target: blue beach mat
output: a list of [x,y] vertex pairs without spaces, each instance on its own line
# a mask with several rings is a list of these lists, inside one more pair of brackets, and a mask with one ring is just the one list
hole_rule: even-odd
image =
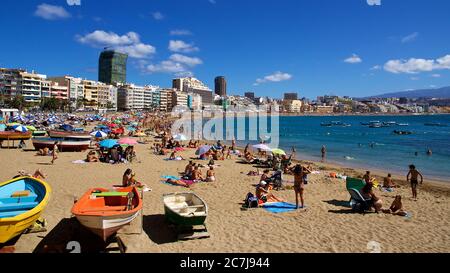
[[167,180],[168,179],[176,180],[180,180],[182,178],[175,176],[162,176],[160,177]]
[[270,212],[275,213],[281,213],[293,211],[297,210],[296,206],[297,205],[284,202],[278,202],[274,203],[267,203],[263,205],[263,208]]

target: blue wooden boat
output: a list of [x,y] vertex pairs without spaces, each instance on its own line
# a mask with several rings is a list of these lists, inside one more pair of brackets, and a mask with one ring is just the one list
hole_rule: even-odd
[[49,201],[51,192],[51,188],[46,182],[30,177],[19,177],[6,182],[0,183],[0,244],[7,242],[20,234],[32,225],[38,220]]

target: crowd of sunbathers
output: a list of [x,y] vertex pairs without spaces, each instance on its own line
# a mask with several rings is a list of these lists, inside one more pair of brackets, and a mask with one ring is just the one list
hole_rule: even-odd
[[125,148],[119,145],[109,148],[99,147],[95,150],[90,151],[87,155],[85,161],[89,163],[96,162],[100,162],[113,164],[122,163],[128,163],[128,162],[132,163],[136,158],[136,153],[133,146],[129,146],[125,147]]

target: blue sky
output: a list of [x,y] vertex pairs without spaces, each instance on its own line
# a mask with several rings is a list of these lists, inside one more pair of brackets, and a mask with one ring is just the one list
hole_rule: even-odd
[[178,75],[194,75],[213,89],[214,76],[223,75],[228,79],[228,93],[241,94],[251,90],[260,96],[281,97],[283,92],[297,92],[302,96],[312,98],[324,94],[362,96],[394,91],[445,86],[450,85],[450,15],[450,0],[196,0],[3,0],[0,12],[0,21],[3,26],[0,47],[0,67],[33,69],[49,76],[66,74],[96,80],[98,56],[103,46],[110,46],[129,53],[128,81],[139,84],[149,84],[170,87],[172,78]]

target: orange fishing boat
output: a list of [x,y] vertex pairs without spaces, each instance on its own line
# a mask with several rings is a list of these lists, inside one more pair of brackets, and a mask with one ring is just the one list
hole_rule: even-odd
[[22,133],[24,132],[8,131],[3,131],[5,132],[0,132],[0,140],[26,140],[31,139],[32,135],[32,132],[28,132]]
[[123,227],[133,221],[138,215],[143,206],[143,202],[136,187],[127,187],[125,188],[120,188],[115,191],[111,191],[107,189],[99,188],[90,189],[75,203],[72,209],[72,214],[74,214],[80,223],[87,228],[100,237],[105,241]]

